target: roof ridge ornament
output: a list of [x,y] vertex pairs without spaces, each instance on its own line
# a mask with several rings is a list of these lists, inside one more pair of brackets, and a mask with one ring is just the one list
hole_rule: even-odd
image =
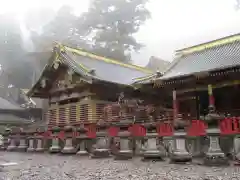
[[61,61],[58,60],[54,61],[53,66],[54,69],[57,70],[59,68],[60,62]]
[[90,69],[88,73],[92,75],[96,75],[96,69],[92,68],[93,69]]
[[156,74],[156,78],[161,77],[163,74],[159,71],[161,70],[157,69]]

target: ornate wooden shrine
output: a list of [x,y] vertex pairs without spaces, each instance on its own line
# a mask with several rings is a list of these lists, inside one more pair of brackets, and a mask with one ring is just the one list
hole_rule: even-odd
[[[207,135],[209,139],[199,138],[193,146],[196,151],[200,144],[209,148],[201,150],[205,152],[204,164],[227,164],[226,154],[231,153],[232,141],[228,136],[226,139],[219,138],[220,134],[233,134],[238,131],[239,123],[234,117],[239,117],[240,113],[240,106],[237,100],[240,94],[239,88],[240,80],[240,34],[236,34],[206,43],[187,48],[177,51],[175,60],[164,74],[155,74],[142,78],[138,78],[134,84],[137,87],[142,91],[156,91],[160,97],[162,93],[166,94],[168,91],[168,96],[172,96],[172,100],[174,129],[177,134],[178,128],[192,129],[187,131],[187,136],[202,136]],[[193,128],[196,124],[195,119],[202,124],[197,124],[197,128]],[[178,136],[174,135],[175,141],[179,141]],[[207,126],[200,121],[204,120]],[[229,116],[231,120],[224,119]],[[205,128],[208,127],[205,133]],[[184,145],[181,145],[183,150]]]
[[240,94],[239,88],[240,80],[240,34],[230,36],[226,37],[202,44],[180,50],[177,51],[175,59],[171,65],[164,74],[156,74],[142,78],[138,78],[134,84],[137,87],[141,87],[142,91],[154,91],[160,93],[158,94],[169,92],[169,96],[172,96],[172,91],[176,91],[176,106],[179,113],[183,114],[183,118],[188,119],[190,115],[193,118],[198,118],[202,115],[207,115],[209,106],[216,106],[216,110],[221,114],[231,114],[234,116],[240,116],[240,105],[237,100],[237,98]]
[[49,127],[56,126],[62,127],[68,125],[75,126],[84,123],[94,123],[100,121],[104,118],[104,108],[108,103],[117,102],[119,94],[124,91],[125,96],[129,96],[133,94],[134,89],[131,85],[134,78],[146,76],[152,73],[151,71],[134,65],[126,64],[90,53],[80,49],[76,49],[58,44],[57,44],[54,49],[52,54],[39,79],[37,82],[28,93],[29,97],[47,98],[49,101],[49,109],[46,115]]

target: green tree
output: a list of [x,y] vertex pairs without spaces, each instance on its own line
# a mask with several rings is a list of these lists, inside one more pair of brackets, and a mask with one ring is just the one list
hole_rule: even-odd
[[73,14],[73,10],[71,7],[67,6],[62,6],[56,14],[54,18],[45,25],[43,26],[42,31],[41,33],[32,32],[31,37],[34,44],[39,51],[40,51],[52,48],[53,43],[57,41],[67,45],[74,46],[85,46],[85,42],[83,34],[81,30],[77,25],[78,17]]
[[139,50],[143,45],[138,42],[134,37],[133,34],[139,31],[140,26],[150,17],[150,13],[145,6],[148,0],[93,0],[89,8],[89,11],[82,16],[81,16],[79,21],[81,28],[79,29],[84,29],[88,34],[88,35],[93,37],[93,48],[96,53],[111,57],[122,61],[129,62],[131,59],[131,52]]

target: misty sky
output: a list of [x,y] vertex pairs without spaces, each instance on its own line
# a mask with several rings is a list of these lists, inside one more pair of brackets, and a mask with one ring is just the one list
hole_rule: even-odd
[[[235,9],[236,0],[151,0],[147,6],[152,14],[152,18],[146,22],[145,26],[142,27],[140,31],[136,36],[138,40],[147,46],[138,54],[133,56],[135,63],[139,65],[145,65],[151,55],[157,56],[163,59],[170,61],[172,60],[175,50],[215,39],[240,32],[240,12]],[[76,13],[79,14],[82,12],[87,11],[89,0],[23,0],[19,1],[13,0],[1,0],[0,12],[12,11],[17,12],[20,14],[24,14],[28,9],[40,7],[50,7],[56,10],[64,4],[70,5],[74,8]],[[15,6],[11,5],[15,4]]]

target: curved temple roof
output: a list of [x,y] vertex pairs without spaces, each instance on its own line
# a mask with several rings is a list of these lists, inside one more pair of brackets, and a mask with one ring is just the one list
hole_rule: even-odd
[[[240,64],[240,34],[227,37],[221,39],[198,45],[192,47],[177,51],[177,56],[162,76],[154,79],[155,80],[165,80],[179,78],[197,73],[206,72],[239,66]],[[143,82],[139,81],[139,83],[150,83],[153,79]]]
[[[135,78],[151,75],[153,71],[137,66],[123,63],[118,61],[103,57],[84,51],[80,49],[76,49],[62,45],[58,44],[55,48],[55,55],[53,54],[48,63],[45,67],[38,81],[27,94],[31,97],[38,86],[39,88],[40,80],[44,75],[46,71],[51,71],[51,68],[54,61],[58,61],[61,55],[62,62],[72,69],[77,73],[85,77],[92,79],[118,84],[127,85],[131,85],[134,81]],[[55,58],[54,60],[54,56],[56,56]]]
[[76,68],[80,68],[77,66],[80,66],[86,70],[90,71],[91,69],[95,69],[95,73],[94,78],[105,81],[119,84],[128,85],[129,85],[133,83],[133,79],[140,77],[145,76],[153,72],[150,71],[150,70],[140,67],[133,65],[123,63],[109,59],[92,54],[74,50],[70,48],[66,48],[68,54],[72,61],[75,61],[75,64]]

